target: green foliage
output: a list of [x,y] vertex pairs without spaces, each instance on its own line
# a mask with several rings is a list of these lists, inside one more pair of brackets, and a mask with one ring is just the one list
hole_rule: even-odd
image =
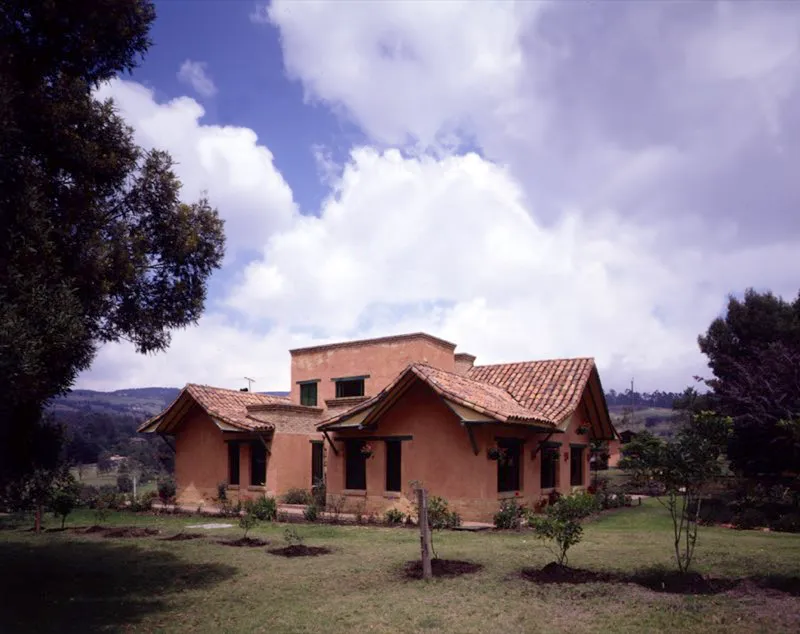
[[273,497],[262,496],[255,500],[248,500],[245,504],[245,510],[247,514],[251,514],[261,521],[274,521],[277,517],[277,500]]
[[317,479],[312,487],[312,494],[315,505],[324,510],[327,502],[326,498],[327,494],[326,483],[324,479]]
[[228,487],[227,482],[223,481],[217,484],[217,496],[216,501],[220,503],[224,503],[228,501],[227,490]]
[[223,222],[205,198],[187,205],[180,200],[181,185],[173,171],[173,162],[167,153],[137,147],[132,132],[110,102],[98,103],[92,91],[101,83],[135,67],[149,46],[148,32],[156,14],[150,0],[72,0],[67,2],[6,0],[0,4],[0,236],[0,430],[0,485],[34,471],[42,447],[38,429],[44,403],[67,390],[79,372],[87,368],[100,344],[121,339],[131,341],[141,353],[166,349],[171,330],[195,323],[203,312],[208,277],[221,263],[224,251]]
[[259,518],[252,514],[247,512],[240,516],[239,521],[239,526],[244,532],[243,538],[246,539],[248,532],[252,529],[258,524]]
[[406,516],[403,512],[398,509],[389,509],[384,515],[385,522],[391,525],[402,524],[406,518]]
[[722,472],[721,455],[726,445],[730,427],[730,419],[718,416],[712,412],[701,412],[690,416],[689,420],[668,444],[647,433],[640,434],[630,443],[624,447],[620,467],[629,473],[634,484],[648,488],[669,511],[673,524],[674,550],[679,573],[687,572],[691,564],[697,539],[698,521],[700,517],[703,492]]
[[176,493],[176,482],[171,478],[163,478],[158,481],[157,485],[158,495],[162,504],[167,505],[175,503]]
[[290,488],[283,496],[283,502],[286,504],[307,505],[313,502],[312,494],[307,490],[300,488]]
[[502,501],[500,509],[494,516],[494,527],[500,529],[516,529],[520,528],[521,522],[525,515],[525,507],[515,498],[509,498]]
[[346,496],[333,494],[329,496],[328,505],[328,509],[331,514],[331,519],[334,523],[338,523],[342,512],[346,503]]
[[50,507],[56,517],[61,517],[61,526],[63,530],[67,516],[80,504],[80,486],[71,474],[66,473],[63,477],[54,482],[50,501]]
[[753,508],[745,508],[734,516],[732,523],[736,528],[746,530],[764,527],[768,524],[768,520],[766,514],[759,509]]
[[138,497],[140,498],[132,500],[128,508],[134,512],[147,512],[151,511],[155,500],[158,499],[158,494],[154,491],[148,491],[140,496]]
[[447,500],[438,496],[430,496],[428,500],[428,514],[429,524],[432,530],[452,529],[460,526],[461,521],[460,515],[454,511],[450,511]]
[[596,511],[598,507],[594,497],[588,494],[581,493],[560,497],[556,502],[547,506],[544,515],[528,513],[528,522],[538,538],[553,542],[552,549],[559,565],[566,565],[568,550],[582,540],[582,530],[581,521]]
[[131,493],[133,490],[133,482],[131,476],[126,473],[121,473],[123,474],[118,475],[116,481],[118,490],[122,493]]
[[307,521],[312,522],[316,522],[318,518],[318,506],[314,503],[313,503],[306,506],[304,510],[304,517]]
[[284,539],[289,547],[302,545],[304,539],[298,532],[295,527],[287,527],[284,532]]
[[800,512],[793,512],[791,513],[787,513],[781,516],[770,524],[770,528],[774,531],[792,533],[800,533]]

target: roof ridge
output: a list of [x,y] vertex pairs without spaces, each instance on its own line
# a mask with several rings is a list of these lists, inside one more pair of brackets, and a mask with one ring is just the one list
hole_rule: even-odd
[[286,396],[279,396],[261,392],[257,392],[245,391],[238,389],[214,386],[206,384],[194,383],[187,383],[183,389],[191,387],[195,387],[215,390],[233,393],[233,394],[246,395],[253,395],[272,399],[285,400],[290,400],[290,397]]
[[470,370],[477,368],[486,368],[495,367],[516,365],[536,363],[543,363],[565,361],[579,361],[588,360],[595,361],[595,356],[580,356],[578,357],[559,357],[544,359],[538,359],[522,361],[505,362],[489,364],[482,364],[474,365]]

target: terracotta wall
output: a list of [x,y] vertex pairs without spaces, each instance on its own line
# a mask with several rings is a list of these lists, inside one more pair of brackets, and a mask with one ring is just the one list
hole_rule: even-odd
[[305,352],[301,350],[292,353],[291,376],[291,401],[299,404],[299,386],[296,382],[318,379],[318,406],[325,407],[325,400],[335,398],[335,383],[332,378],[370,375],[365,381],[365,396],[373,396],[381,390],[412,362],[425,362],[432,366],[451,372],[455,370],[454,349],[427,339],[414,338],[405,340],[372,343],[325,350]]
[[[410,490],[409,481],[418,480],[433,494],[446,498],[450,506],[466,520],[490,521],[504,497],[514,497],[514,493],[497,493],[497,462],[487,459],[486,449],[496,444],[498,436],[525,439],[522,454],[521,487],[518,497],[526,504],[532,505],[542,497],[540,486],[541,453],[533,452],[546,435],[522,427],[496,426],[489,425],[476,428],[474,433],[479,452],[475,456],[466,430],[448,407],[425,385],[420,382],[410,388],[395,406],[384,415],[375,431],[369,434],[377,436],[395,436],[412,435],[412,440],[402,442],[401,469],[402,487],[406,495]],[[385,492],[386,443],[382,441],[370,441],[375,455],[367,461],[367,491],[345,491],[344,443],[337,442],[338,456],[328,451],[328,495],[344,494],[347,498],[347,508],[351,510],[363,503],[366,512],[382,513],[391,507],[406,508],[410,502],[404,496]],[[567,433],[555,435],[550,439],[562,443],[559,455],[559,490],[564,493],[571,493],[569,460],[564,460],[564,452],[569,452],[571,443],[588,444],[587,436],[576,434],[581,421],[576,415]],[[589,485],[588,448],[584,452],[584,486]],[[364,436],[364,432],[339,432],[334,435],[342,438]]]

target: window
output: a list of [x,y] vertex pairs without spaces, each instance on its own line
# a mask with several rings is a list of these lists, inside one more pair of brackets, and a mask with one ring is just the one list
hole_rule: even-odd
[[239,485],[240,481],[240,447],[238,442],[228,442],[228,485]]
[[251,475],[250,482],[251,486],[264,486],[266,483],[266,448],[261,441],[253,441],[250,445],[250,459]]
[[336,379],[336,398],[340,398],[364,396],[365,392],[364,385],[364,378],[353,378],[349,379]]
[[300,404],[304,406],[309,406],[313,407],[317,406],[317,381],[313,382],[300,383]]
[[541,478],[540,485],[542,489],[556,488],[558,484],[559,450],[559,446],[544,446],[541,451]]
[[366,456],[361,452],[366,442],[359,440],[347,440],[345,446],[345,463],[346,477],[345,488],[353,490],[366,490]]
[[312,455],[312,471],[311,476],[312,488],[316,487],[324,481],[323,460],[323,443],[320,441],[315,441],[311,443]]
[[497,461],[497,488],[498,492],[503,492],[516,491],[520,489],[521,448],[522,444],[518,439],[498,439],[497,444],[500,451],[500,455]]
[[385,491],[400,492],[402,488],[401,467],[401,449],[402,445],[401,441],[395,440],[386,440],[386,476]]
[[570,482],[571,486],[583,486],[584,448],[583,446],[572,446],[570,452]]

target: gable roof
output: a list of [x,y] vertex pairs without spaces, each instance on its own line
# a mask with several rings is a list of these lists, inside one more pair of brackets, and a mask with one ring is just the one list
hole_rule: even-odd
[[144,423],[138,428],[138,432],[164,432],[173,428],[194,403],[203,409],[221,428],[230,427],[229,431],[266,431],[274,429],[274,425],[251,418],[248,413],[248,407],[253,406],[276,404],[290,404],[289,398],[194,384],[187,384],[175,400],[162,412]]
[[505,390],[523,407],[538,411],[549,420],[562,421],[577,409],[593,370],[596,372],[594,358],[572,358],[478,366],[469,369],[467,376],[476,381],[487,383]]
[[346,424],[349,426],[369,424],[373,418],[392,403],[416,380],[424,382],[448,402],[466,407],[494,421],[526,424],[526,423],[555,428],[556,421],[535,410],[521,406],[508,391],[500,387],[478,381],[466,376],[449,372],[421,363],[412,363],[377,395],[346,411],[327,419],[317,426],[322,431]]

